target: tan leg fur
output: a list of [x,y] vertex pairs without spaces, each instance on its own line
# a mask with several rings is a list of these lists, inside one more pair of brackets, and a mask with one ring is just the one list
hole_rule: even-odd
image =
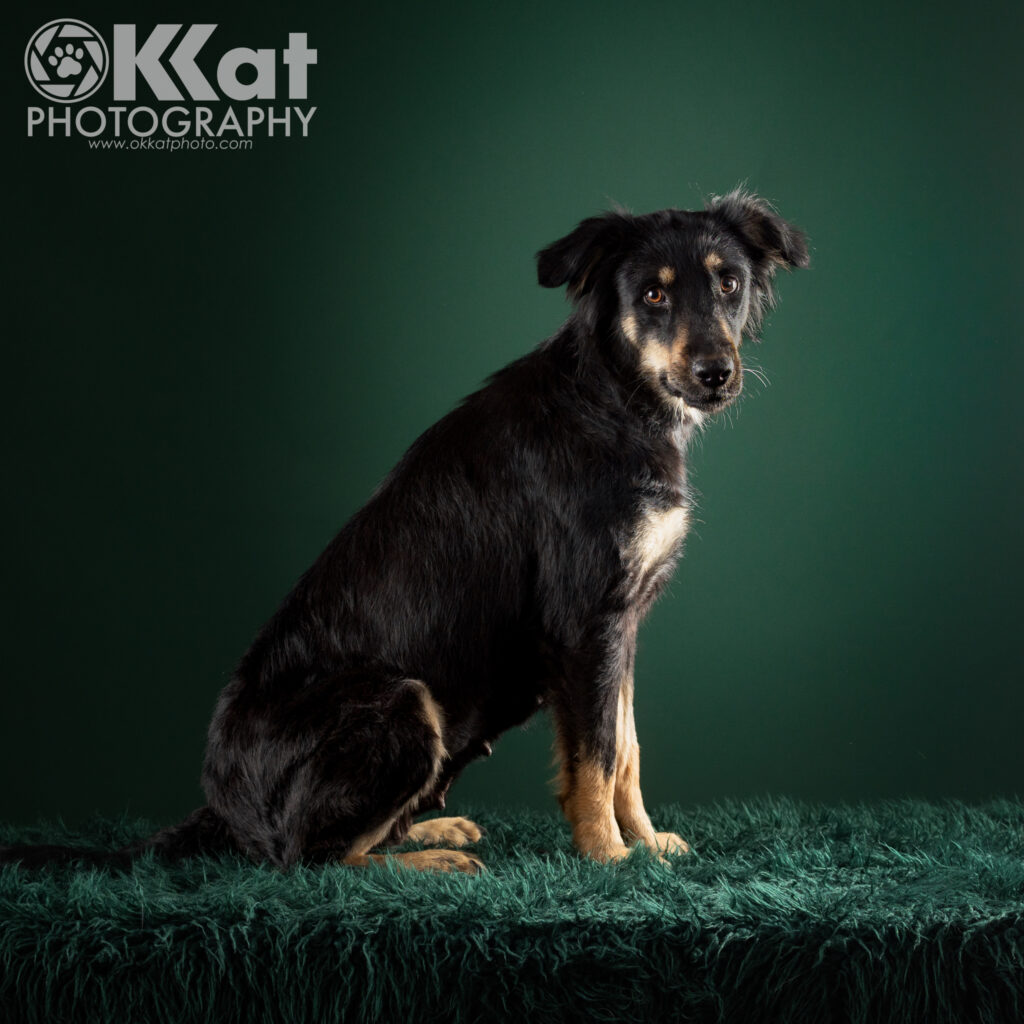
[[628,855],[630,849],[624,844],[614,813],[614,775],[607,776],[598,760],[570,757],[560,736],[556,747],[560,760],[559,783],[559,797],[564,813],[572,828],[574,843],[580,852],[599,861],[608,861],[620,859]]
[[631,676],[627,676],[620,687],[617,722],[617,752],[614,789],[614,812],[624,840],[628,843],[641,842],[650,849],[661,853],[689,853],[689,845],[674,833],[656,833],[644,807],[639,780],[639,752],[633,708],[633,681]]

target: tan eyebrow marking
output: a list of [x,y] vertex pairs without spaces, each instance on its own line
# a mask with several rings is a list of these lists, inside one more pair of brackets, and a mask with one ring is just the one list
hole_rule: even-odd
[[722,258],[718,253],[712,252],[705,259],[705,266],[710,272],[718,269],[722,266],[724,262]]
[[661,284],[668,286],[675,282],[676,274],[674,268],[666,266],[659,269],[658,278]]

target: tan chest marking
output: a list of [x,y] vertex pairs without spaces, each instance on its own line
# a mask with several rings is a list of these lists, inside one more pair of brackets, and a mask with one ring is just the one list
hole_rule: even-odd
[[627,554],[627,559],[631,569],[642,579],[672,556],[685,536],[689,523],[689,509],[682,507],[674,507],[669,509],[648,512],[639,521],[632,537]]

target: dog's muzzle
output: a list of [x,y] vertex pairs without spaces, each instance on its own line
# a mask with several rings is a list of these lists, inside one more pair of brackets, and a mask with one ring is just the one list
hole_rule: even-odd
[[696,358],[679,375],[663,372],[660,376],[661,385],[670,394],[682,400],[689,406],[706,413],[712,413],[721,409],[738,396],[742,387],[742,376],[737,360],[728,354]]

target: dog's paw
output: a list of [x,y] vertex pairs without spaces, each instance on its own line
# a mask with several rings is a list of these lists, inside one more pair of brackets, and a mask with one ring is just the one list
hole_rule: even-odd
[[469,819],[458,817],[447,817],[413,823],[406,836],[407,840],[430,845],[445,845],[458,847],[479,841],[484,834],[482,829]]
[[593,860],[603,863],[612,863],[620,861],[629,856],[632,848],[620,843],[597,847],[581,848],[580,852],[585,856]]
[[475,875],[484,873],[485,869],[482,861],[475,856],[454,850],[426,850],[390,855],[387,859],[396,861],[400,866],[425,871],[445,873],[455,871]]
[[661,855],[685,854],[690,852],[690,848],[687,842],[674,833],[668,832],[659,832],[654,835],[657,843],[656,849]]

